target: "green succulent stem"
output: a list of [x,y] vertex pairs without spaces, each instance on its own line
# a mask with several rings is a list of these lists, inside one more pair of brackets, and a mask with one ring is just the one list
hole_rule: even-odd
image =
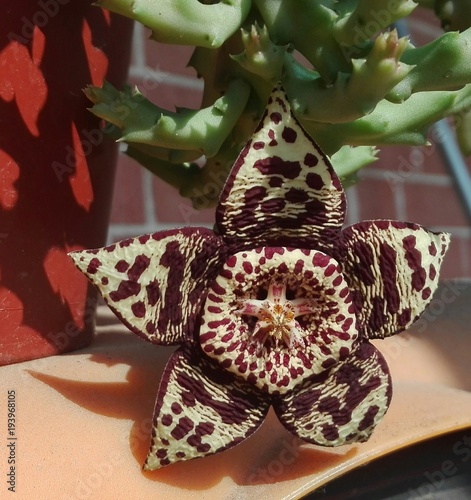
[[[191,199],[196,209],[214,205],[228,169],[257,124],[272,88],[280,81],[287,92],[293,111],[306,130],[332,159],[336,171],[347,185],[355,181],[358,170],[376,159],[376,146],[392,144],[424,145],[429,127],[438,120],[448,116],[454,117],[458,139],[463,152],[471,155],[471,8],[465,0],[287,0],[98,0],[98,5],[143,23],[152,31],[152,38],[160,42],[194,46],[190,64],[204,81],[201,109],[179,109],[174,112],[157,107],[136,89],[126,88],[119,91],[105,81],[102,88],[89,87],[84,91],[93,103],[92,112],[115,126],[112,137],[129,145],[126,153]],[[398,37],[391,24],[410,15],[418,5],[434,9],[445,28],[460,31],[446,33],[425,45],[416,48],[408,39]]]
[[387,98],[395,102],[402,102],[409,98],[412,93],[433,90],[454,90],[465,85],[471,81],[471,28],[462,33],[454,32],[448,33],[424,46],[416,48],[410,46],[405,50],[401,60],[405,64],[414,66],[413,70],[388,93]]
[[417,6],[416,2],[409,0],[360,0],[355,2],[339,2],[339,6],[340,14],[333,27],[333,34],[338,43],[343,47],[360,46],[369,41],[372,37],[388,27],[398,20],[409,15]]
[[209,157],[214,156],[235,125],[246,105],[250,92],[249,86],[241,80],[235,80],[230,83],[224,96],[216,100],[212,106],[199,110],[181,109],[173,113],[158,107],[153,104],[136,89],[132,91],[128,88],[121,92],[116,89],[108,83],[101,89],[94,87],[89,88],[86,92],[89,98],[97,103],[91,109],[93,113],[121,129],[121,136],[120,140],[129,143],[137,143],[173,149],[194,150]]
[[221,46],[240,26],[249,12],[251,5],[251,0],[223,0],[214,4],[207,5],[198,0],[160,0],[156,1],[140,0],[98,0],[96,4],[111,11],[136,20],[152,30],[152,39],[164,43],[192,45],[215,48]]

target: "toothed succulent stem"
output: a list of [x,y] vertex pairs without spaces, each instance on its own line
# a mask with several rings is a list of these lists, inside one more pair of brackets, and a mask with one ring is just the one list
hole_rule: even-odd
[[[98,5],[141,22],[151,29],[153,39],[166,43],[187,44],[195,47],[190,64],[204,81],[202,105],[200,110],[181,109],[173,112],[157,107],[136,89],[118,90],[105,82],[102,88],[89,87],[84,91],[93,103],[92,112],[115,126],[112,137],[128,144],[128,154],[191,199],[197,208],[214,205],[228,168],[254,129],[271,91],[279,81],[286,89],[293,111],[304,127],[330,156],[342,180],[348,184],[354,182],[358,169],[375,160],[375,146],[390,144],[426,145],[427,130],[437,120],[460,113],[455,119],[460,144],[465,154],[471,154],[469,109],[471,102],[471,9],[465,0],[280,0],[158,0],[98,0]],[[418,5],[434,8],[447,28],[462,30],[443,35],[427,45],[415,48],[407,38],[398,38],[396,31],[390,29],[391,24],[409,15]]]

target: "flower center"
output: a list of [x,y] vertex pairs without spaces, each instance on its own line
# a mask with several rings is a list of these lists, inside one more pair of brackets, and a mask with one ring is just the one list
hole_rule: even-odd
[[261,347],[266,344],[267,340],[271,337],[282,341],[288,348],[302,344],[302,330],[295,318],[314,312],[314,307],[307,301],[303,299],[298,299],[288,300],[286,296],[287,292],[287,286],[283,283],[272,281],[268,287],[267,298],[263,300],[253,299],[240,300],[241,307],[236,312],[236,314],[250,316],[257,318],[252,334],[252,337],[257,340]]
[[309,378],[328,370],[348,356],[358,335],[355,310],[348,286],[342,274],[339,262],[317,250],[295,249],[280,247],[260,247],[230,256],[209,288],[200,325],[199,340],[203,352],[218,362],[221,367],[233,373],[262,390],[274,395],[285,393]]

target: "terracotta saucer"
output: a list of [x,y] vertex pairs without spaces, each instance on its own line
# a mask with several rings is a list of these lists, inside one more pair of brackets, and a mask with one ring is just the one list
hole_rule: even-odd
[[[96,340],[92,346],[74,353],[21,363],[0,368],[0,384],[1,390],[0,421],[6,430],[7,391],[14,391],[15,414],[14,441],[14,473],[18,498],[101,499],[157,498],[162,499],[250,499],[257,498],[292,499],[300,498],[349,471],[404,447],[455,431],[471,428],[471,285],[464,282],[447,282],[441,286],[424,316],[411,330],[386,340],[375,342],[388,359],[394,382],[393,402],[386,416],[367,443],[336,448],[323,448],[301,443],[284,429],[272,413],[253,436],[238,446],[221,454],[145,473],[140,468],[148,448],[152,412],[160,375],[172,349],[153,346],[136,337],[119,324],[105,306],[100,309]],[[10,449],[2,445],[2,473],[7,467]],[[9,486],[3,480],[2,490]]]

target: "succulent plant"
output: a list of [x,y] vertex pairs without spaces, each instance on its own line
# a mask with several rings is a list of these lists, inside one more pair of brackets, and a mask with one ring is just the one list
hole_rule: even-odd
[[354,182],[358,170],[376,159],[376,147],[388,144],[427,145],[427,129],[434,123],[445,116],[458,116],[457,129],[461,147],[466,154],[471,154],[468,110],[471,106],[471,28],[471,10],[465,0],[418,2],[424,6],[434,8],[446,29],[460,30],[446,33],[427,45],[415,48],[407,37],[399,37],[392,24],[410,15],[418,4],[410,0],[164,0],[155,3],[142,0],[98,0],[100,6],[137,20],[150,28],[153,39],[163,43],[184,44],[195,47],[190,62],[204,82],[202,106],[199,110],[181,109],[171,112],[154,105],[137,89],[117,89],[105,82],[102,88],[88,87],[85,92],[93,103],[92,112],[112,124],[114,138],[127,143],[127,153],[192,200],[195,207],[200,208],[217,204],[219,192],[205,190],[208,180],[225,178],[231,165],[259,119],[273,86],[281,82],[287,93],[293,111],[304,128],[329,156],[344,185]]

